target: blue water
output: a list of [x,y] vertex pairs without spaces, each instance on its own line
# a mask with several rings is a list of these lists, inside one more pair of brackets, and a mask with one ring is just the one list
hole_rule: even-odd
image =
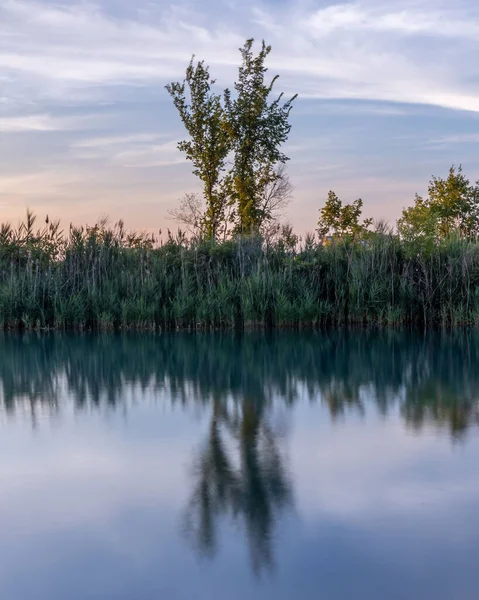
[[479,404],[479,336],[475,333],[327,333],[126,335],[4,335],[0,340],[0,596],[1,600],[274,599],[476,599],[479,594],[477,559],[479,552]]

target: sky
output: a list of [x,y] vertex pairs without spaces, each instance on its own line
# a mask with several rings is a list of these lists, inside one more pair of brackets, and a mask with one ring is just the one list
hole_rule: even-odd
[[479,178],[479,4],[476,0],[364,0],[332,3],[325,0],[207,0],[141,0],[51,1],[0,0],[0,221],[18,221],[29,207],[42,219],[46,214],[64,223],[92,223],[106,215],[112,223],[122,218],[129,229],[177,228],[169,213],[186,193],[201,189],[176,143],[186,135],[164,86],[169,82],[182,80],[191,55],[206,61],[220,88],[233,87],[240,56],[238,49],[249,36],[272,45],[268,75],[280,74],[276,89],[288,95],[299,94],[291,114],[292,130],[283,151],[289,156],[288,169],[294,188],[294,199],[284,216],[299,232],[312,231],[330,188],[346,203],[362,197],[365,215],[395,223],[403,208],[413,202],[415,193],[425,194],[430,176],[446,176],[451,164],[461,165],[472,182]]

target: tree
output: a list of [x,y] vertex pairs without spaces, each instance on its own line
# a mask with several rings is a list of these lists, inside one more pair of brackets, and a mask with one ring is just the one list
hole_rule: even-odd
[[357,238],[364,234],[372,223],[372,219],[368,218],[360,222],[362,211],[363,201],[359,198],[352,203],[343,205],[338,196],[331,190],[328,194],[328,198],[324,206],[320,211],[320,217],[318,221],[318,227],[317,231],[322,238],[329,234],[339,238],[348,237]]
[[414,205],[403,210],[402,216],[397,223],[398,232],[403,240],[418,243],[423,247],[433,246],[454,233],[463,238],[471,239],[477,237],[479,233],[479,182],[474,185],[464,176],[460,165],[457,170],[452,166],[446,179],[433,177],[428,186],[428,197],[424,198],[416,194]]
[[398,233],[403,240],[409,243],[413,243],[423,249],[431,249],[435,244],[437,237],[437,224],[436,219],[427,201],[416,193],[414,205],[403,210],[402,216],[397,222]]
[[[216,80],[210,79],[209,70],[203,61],[193,64],[194,56],[186,71],[186,77],[182,83],[174,82],[167,85],[166,89],[171,96],[191,140],[179,142],[178,149],[186,154],[186,158],[192,162],[194,168],[193,172],[203,183],[203,191],[206,204],[206,209],[197,225],[204,236],[209,239],[217,238],[225,221],[224,215],[228,199],[223,177],[226,164],[226,159],[231,147],[231,138],[225,126],[225,116],[220,96],[210,91]],[[186,95],[188,87],[189,101]]]
[[[238,79],[234,86],[234,97],[228,88],[223,93],[224,105],[220,96],[210,91],[215,82],[209,75],[209,69],[200,61],[195,67],[192,59],[187,69],[184,83],[172,83],[166,86],[190,137],[189,141],[179,142],[178,147],[194,165],[194,173],[202,180],[206,207],[200,223],[197,218],[199,207],[196,201],[191,212],[191,197],[186,197],[180,209],[172,214],[183,223],[194,220],[196,229],[205,237],[216,239],[233,227],[239,233],[259,233],[263,224],[275,219],[290,199],[292,189],[284,167],[288,159],[280,150],[290,131],[289,116],[295,96],[286,102],[282,101],[283,93],[271,102],[270,97],[278,75],[268,84],[264,83],[267,68],[263,65],[272,48],[263,42],[260,53],[256,56],[252,52],[253,40],[249,39],[240,51],[242,56]],[[231,169],[227,169],[227,158],[232,153]]]
[[242,62],[239,68],[238,81],[233,85],[236,93],[234,99],[229,89],[225,90],[224,95],[226,122],[234,155],[230,184],[231,195],[237,206],[237,217],[236,230],[241,233],[258,232],[262,223],[270,218],[268,207],[262,204],[266,190],[282,177],[275,168],[286,163],[288,157],[280,151],[280,146],[286,141],[291,128],[289,116],[295,96],[283,103],[281,94],[272,102],[269,97],[278,78],[277,74],[269,84],[265,83],[266,68],[265,61],[272,48],[263,41],[261,51],[255,57],[252,50],[254,39],[248,39],[241,50]]

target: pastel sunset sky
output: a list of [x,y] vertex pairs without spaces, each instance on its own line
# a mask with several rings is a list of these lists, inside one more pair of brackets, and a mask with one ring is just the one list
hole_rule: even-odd
[[479,179],[479,2],[474,0],[362,0],[335,4],[324,0],[172,0],[98,0],[91,2],[76,0],[0,0],[0,220],[18,221],[29,207],[41,217],[48,213],[64,222],[90,223],[107,214],[112,222],[123,218],[130,229],[176,228],[167,215],[185,193],[200,189],[176,143],[185,136],[182,125],[163,86],[171,80],[181,80],[192,54],[206,61],[220,88],[233,86],[240,56],[238,50],[246,38],[264,39],[274,47],[268,60],[269,74],[281,74],[276,90],[299,95],[291,114],[292,130],[285,151],[291,158],[288,168],[296,194],[286,217],[299,231],[313,230],[329,188],[347,202],[363,197],[365,215],[394,222],[403,207],[413,202],[415,192],[424,194],[431,175],[445,175],[451,164],[461,164],[471,180]]

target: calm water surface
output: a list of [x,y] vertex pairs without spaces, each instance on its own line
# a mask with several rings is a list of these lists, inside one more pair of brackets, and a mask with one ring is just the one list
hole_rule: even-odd
[[479,334],[357,333],[208,335],[4,335],[0,340],[0,596],[2,600],[292,599],[477,599],[479,595],[479,404]]

